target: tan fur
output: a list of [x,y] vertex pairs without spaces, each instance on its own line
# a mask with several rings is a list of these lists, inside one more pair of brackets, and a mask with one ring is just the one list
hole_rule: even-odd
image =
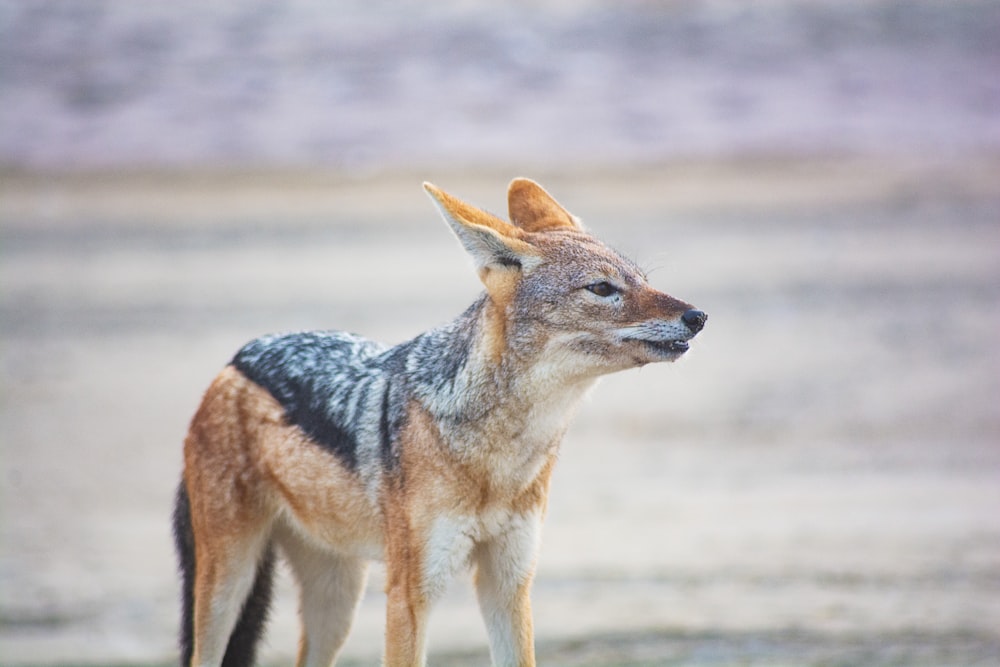
[[491,297],[488,311],[486,315],[488,320],[484,333],[484,341],[489,351],[490,359],[495,363],[499,364],[507,347],[507,327],[508,323],[507,312],[515,296],[519,277],[516,270],[498,267],[485,267],[479,271],[480,278]]
[[192,516],[204,521],[214,540],[227,541],[228,532],[237,528],[263,530],[281,510],[305,531],[328,543],[381,545],[381,518],[375,514],[355,476],[343,468],[336,456],[315,445],[297,428],[284,424],[282,408],[267,391],[250,381],[232,367],[226,367],[210,387],[192,424],[185,448],[186,478],[192,498]]
[[[456,395],[407,394],[393,445],[394,464],[366,459],[364,472],[290,422],[286,409],[272,393],[232,365],[225,368],[208,389],[185,440],[184,471],[194,545],[194,665],[218,665],[263,553],[273,543],[281,548],[302,588],[302,633],[297,664],[301,667],[330,664],[346,636],[365,581],[368,560],[385,559],[387,569],[385,666],[410,667],[424,665],[427,614],[453,574],[470,565],[475,569],[477,593],[496,664],[534,666],[530,592],[551,476],[560,442],[576,404],[600,374],[678,357],[704,321],[691,330],[681,321],[692,306],[650,288],[636,267],[586,234],[576,219],[535,182],[516,178],[508,190],[509,223],[454,198],[431,185],[424,185],[474,260],[487,292],[473,322],[462,324],[475,333],[451,382],[464,388]],[[366,431],[387,429],[388,380],[383,380],[382,415],[367,415]],[[616,292],[603,296],[592,288],[598,283],[614,283]],[[461,402],[473,395],[489,406],[484,412]],[[685,345],[674,354],[668,347],[679,340]]]
[[[273,536],[283,547],[296,540],[300,531],[322,544],[355,545],[353,556],[381,556],[383,525],[378,511],[372,507],[357,479],[330,453],[310,442],[299,429],[285,424],[281,405],[265,390],[231,367],[225,368],[210,386],[193,420],[185,444],[185,480],[191,500],[192,525],[196,536],[197,571],[195,625],[208,631],[215,626],[208,603],[218,597],[219,588],[233,585],[232,579],[240,573],[227,569],[235,553],[246,552],[249,557],[235,564],[252,568],[268,540]],[[200,655],[198,648],[206,643],[205,637],[196,635],[194,665],[213,661],[213,657]],[[303,637],[299,665],[303,665],[307,639]]]
[[528,179],[518,178],[511,183],[508,190],[508,204],[510,219],[513,224],[529,232],[541,232],[559,228],[578,229],[578,224],[575,218],[561,206],[538,184]]

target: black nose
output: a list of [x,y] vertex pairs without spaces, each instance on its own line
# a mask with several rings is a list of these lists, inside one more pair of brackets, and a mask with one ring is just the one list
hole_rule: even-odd
[[706,313],[700,310],[694,309],[689,309],[682,315],[681,319],[688,327],[695,334],[702,330],[708,317]]

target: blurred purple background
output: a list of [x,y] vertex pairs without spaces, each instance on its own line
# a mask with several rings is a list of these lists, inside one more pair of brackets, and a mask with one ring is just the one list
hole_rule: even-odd
[[682,1],[402,2],[143,2],[35,0],[0,4],[0,165],[44,169],[153,166],[318,166],[375,170],[395,167],[596,164],[612,166],[664,162],[679,158],[879,153],[953,156],[1000,149],[1000,2],[915,0]]

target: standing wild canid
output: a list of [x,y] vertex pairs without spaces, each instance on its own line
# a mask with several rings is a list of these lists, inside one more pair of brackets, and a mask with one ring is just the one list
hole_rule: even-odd
[[574,408],[599,375],[680,357],[707,320],[705,313],[650,287],[639,267],[584,232],[579,222],[533,181],[516,178],[508,188],[509,223],[477,209],[427,184],[423,185],[477,266],[486,292],[455,321],[392,348],[340,331],[262,337],[242,348],[207,390],[185,440],[184,471],[174,510],[174,531],[183,576],[182,665],[251,665],[267,613],[276,545],[288,560],[301,589],[299,666],[330,665],[346,637],[365,582],[368,560],[383,559],[387,567],[385,664],[394,667],[424,665],[427,614],[453,574],[471,565],[495,666],[535,665],[529,596],[550,478],[560,442]]

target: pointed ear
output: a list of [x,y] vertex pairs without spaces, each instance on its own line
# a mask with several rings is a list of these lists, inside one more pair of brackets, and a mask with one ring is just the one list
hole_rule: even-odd
[[508,208],[511,222],[527,232],[540,232],[562,228],[581,230],[580,222],[563,207],[537,183],[527,178],[516,178],[510,184],[508,190]]
[[473,258],[482,277],[486,269],[514,269],[529,268],[539,263],[539,254],[535,248],[522,239],[521,230],[495,216],[472,206],[442,191],[426,181],[423,186],[467,251]]

